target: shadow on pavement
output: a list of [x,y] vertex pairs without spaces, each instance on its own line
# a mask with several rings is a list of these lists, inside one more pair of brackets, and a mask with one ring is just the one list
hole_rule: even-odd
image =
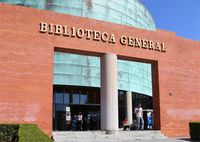
[[191,140],[191,138],[178,138],[178,140],[180,140],[188,142],[198,142],[200,141]]

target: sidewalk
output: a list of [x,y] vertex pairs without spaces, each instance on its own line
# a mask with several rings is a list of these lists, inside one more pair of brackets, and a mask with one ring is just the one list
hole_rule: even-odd
[[[130,140],[125,141],[126,142],[200,142],[198,141],[193,141],[189,138],[169,138],[165,139],[160,139],[146,140],[131,140],[129,141]],[[104,142],[124,142],[124,141],[101,141]]]

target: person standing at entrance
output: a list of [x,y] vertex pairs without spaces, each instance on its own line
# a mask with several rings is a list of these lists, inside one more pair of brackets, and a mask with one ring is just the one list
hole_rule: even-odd
[[81,130],[82,132],[82,128],[83,118],[81,111],[80,111],[77,117],[78,121],[78,130],[80,131]]
[[76,131],[76,115],[74,114],[72,118],[72,130],[75,131]]
[[[138,127],[138,130],[143,130],[144,129],[144,125],[143,114],[143,110],[140,103],[139,105],[138,103],[138,107],[136,109],[135,107],[134,113],[136,114],[136,118]],[[140,126],[141,123],[141,128]]]

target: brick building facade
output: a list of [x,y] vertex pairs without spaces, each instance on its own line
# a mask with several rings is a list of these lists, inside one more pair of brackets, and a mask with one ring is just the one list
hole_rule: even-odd
[[[103,58],[105,54],[113,53],[119,59],[146,63],[150,63],[152,67],[152,82],[154,121],[154,129],[161,130],[161,132],[170,137],[182,137],[189,136],[189,131],[188,122],[200,120],[200,98],[199,94],[200,76],[200,60],[199,56],[200,52],[200,42],[176,36],[176,33],[158,29],[151,31],[122,25],[80,17],[24,7],[0,3],[0,62],[0,97],[0,123],[33,123],[38,124],[39,128],[51,137],[52,132],[53,98],[53,68],[54,52],[61,52],[95,56]],[[64,26],[68,26],[68,30],[72,35],[63,35],[64,31],[60,32],[58,26],[57,33],[50,33],[49,24],[53,24],[52,28],[56,31],[56,25],[61,25],[62,30]],[[47,23],[47,32],[45,28],[41,29],[41,22]],[[91,30],[91,38],[88,37],[86,29]],[[75,27],[76,31],[72,36],[73,31],[71,27]],[[136,38],[140,41],[136,47]],[[127,37],[134,37],[133,41]],[[99,31],[101,36],[94,32]],[[156,43],[160,43],[158,46]]]

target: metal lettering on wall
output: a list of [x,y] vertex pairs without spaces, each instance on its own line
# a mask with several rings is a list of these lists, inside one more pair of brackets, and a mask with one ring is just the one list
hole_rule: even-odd
[[[113,44],[117,42],[116,41],[114,34],[110,34],[106,32],[100,33],[102,32],[88,29],[77,28],[75,27],[68,28],[68,26],[63,26],[56,24],[55,25],[51,23],[50,24],[44,23],[46,22],[41,22],[40,25],[40,31],[38,32],[45,33],[49,32],[47,33],[51,34],[60,35],[71,37],[69,36],[74,37],[83,38],[85,35],[86,39],[92,39],[96,41],[99,41],[111,43]],[[119,40],[121,45],[129,46],[133,47],[146,49],[164,52],[166,52],[166,47],[165,49],[164,43],[154,42],[150,40],[145,39],[141,39],[132,37],[128,37],[124,35],[122,36],[121,36]]]

